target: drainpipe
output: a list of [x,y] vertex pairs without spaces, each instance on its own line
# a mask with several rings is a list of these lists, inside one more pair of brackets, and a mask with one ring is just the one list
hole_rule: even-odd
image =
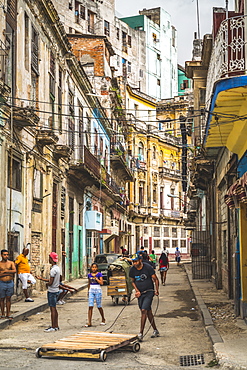
[[241,292],[241,288],[240,269],[240,251],[239,232],[239,215],[240,211],[238,208],[236,211],[236,220],[237,238],[236,242],[235,261],[235,269],[236,273],[235,280],[235,291],[236,293],[234,299],[234,307],[235,315],[238,316],[240,315],[240,306]]

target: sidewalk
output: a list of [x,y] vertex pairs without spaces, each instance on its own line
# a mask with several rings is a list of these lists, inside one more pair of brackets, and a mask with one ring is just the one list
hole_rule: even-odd
[[214,307],[225,307],[232,304],[232,302],[222,290],[217,290],[212,281],[208,280],[192,280],[191,263],[185,263],[184,266],[192,289],[201,312],[205,327],[213,345],[215,355],[220,365],[227,369],[242,370],[247,368],[247,326],[244,321],[238,318],[230,321],[230,316],[225,312],[221,314],[223,322],[230,327],[230,330],[225,330],[224,325],[217,327],[217,317],[221,315],[216,313],[214,317],[211,316],[209,309],[211,308],[211,312],[214,312]]
[[[21,320],[25,320],[25,318],[43,311],[48,308],[47,295],[46,291],[39,292],[41,291],[35,291],[32,295],[34,302],[25,302],[23,299],[16,301],[13,300],[11,306],[11,315],[13,316],[13,320],[4,319],[0,319],[0,330],[5,328],[13,323]],[[80,291],[81,290],[86,288],[88,284],[88,278],[84,278],[80,279],[77,279],[67,283]],[[67,296],[69,296],[72,294],[68,291]]]

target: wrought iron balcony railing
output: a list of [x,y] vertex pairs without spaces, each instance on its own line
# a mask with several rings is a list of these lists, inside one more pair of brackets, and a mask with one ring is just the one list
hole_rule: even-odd
[[245,42],[245,32],[247,19],[246,15],[225,19],[221,24],[214,42],[208,72],[206,94],[206,108],[208,109],[210,104],[211,96],[215,82],[223,78],[244,75],[246,72]]

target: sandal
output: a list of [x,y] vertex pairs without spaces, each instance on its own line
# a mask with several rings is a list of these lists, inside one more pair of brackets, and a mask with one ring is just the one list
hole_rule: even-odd
[[6,316],[6,319],[11,320],[13,320],[13,316]]
[[85,324],[84,327],[91,327],[92,325]]
[[103,326],[107,324],[105,322],[101,322],[101,323],[99,324]]
[[0,318],[1,319],[5,319],[7,317],[5,315],[1,315]]

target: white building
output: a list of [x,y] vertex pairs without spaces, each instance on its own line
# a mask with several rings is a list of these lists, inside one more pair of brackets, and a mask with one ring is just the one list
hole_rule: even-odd
[[135,30],[145,31],[146,39],[146,84],[145,93],[159,100],[177,95],[177,31],[171,24],[171,16],[163,8],[144,9],[138,13],[140,15],[120,19],[126,23]]

